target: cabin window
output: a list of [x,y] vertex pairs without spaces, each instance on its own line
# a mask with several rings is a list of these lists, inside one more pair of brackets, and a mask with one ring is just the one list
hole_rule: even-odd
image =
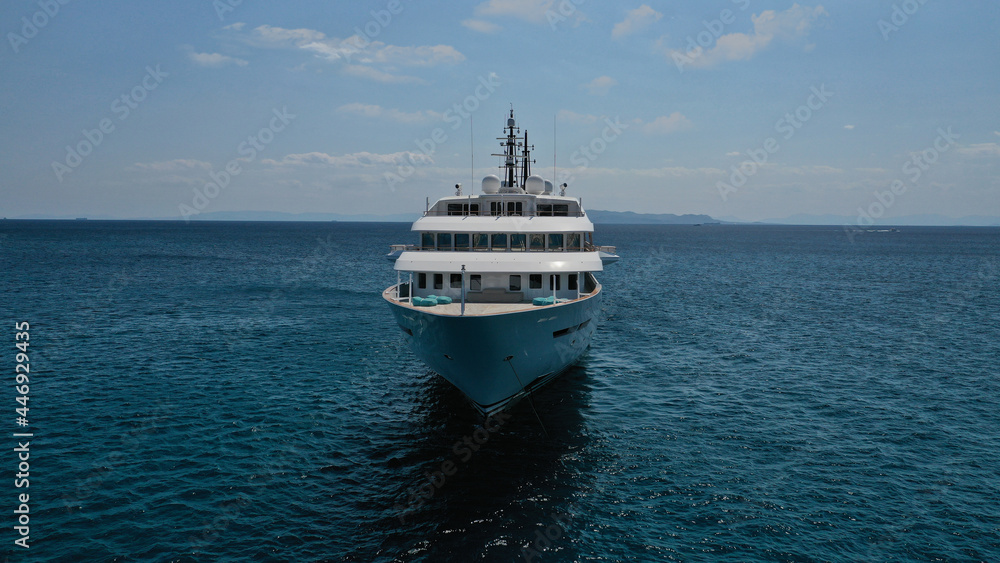
[[581,238],[580,233],[571,233],[566,235],[566,250],[577,251],[581,249],[581,244],[580,246]]
[[468,251],[470,243],[470,235],[467,233],[456,233],[454,236],[455,250],[462,251]]
[[529,279],[529,289],[542,289],[542,274],[530,274]]
[[505,233],[492,234],[492,250],[497,251],[507,251],[507,234]]
[[482,286],[481,275],[474,274],[470,276],[470,291],[482,291]]
[[491,202],[491,215],[495,216],[499,216],[503,214],[503,202],[499,202],[493,201],[495,202]]
[[474,246],[475,250],[489,250],[489,235],[484,233],[476,233],[473,235],[474,241]]
[[568,216],[568,204],[554,204],[553,207],[553,216]]
[[509,290],[513,292],[521,291],[521,275],[509,275]]
[[563,234],[559,233],[552,233],[548,235],[548,249],[551,251],[563,251]]
[[553,290],[557,291],[561,290],[561,275],[549,275],[549,290]]
[[526,251],[526,234],[510,234],[510,247],[512,251]]
[[474,204],[469,205],[469,214],[478,216],[479,214],[479,207],[480,207],[478,203]]
[[447,214],[450,216],[458,216],[466,214],[468,206],[467,204],[456,204],[452,203],[447,205]]
[[451,250],[452,246],[452,233],[437,233],[437,246],[438,250]]
[[553,210],[553,206],[550,204],[538,204],[536,207],[538,216],[552,216]]
[[458,274],[452,273],[450,276],[450,287],[454,289],[461,289],[462,285],[462,274]]
[[438,290],[443,288],[443,274],[437,273],[434,276],[434,289]]
[[507,202],[507,215],[516,216],[523,216],[523,202],[517,201],[519,202]]
[[545,248],[545,235],[540,233],[533,233],[529,235],[529,246],[530,250],[535,251],[543,251]]
[[569,274],[567,277],[567,286],[569,291],[574,291],[578,289],[578,274]]
[[426,289],[427,284],[426,277],[426,273],[419,273],[418,276],[418,287],[421,289]]
[[421,246],[423,250],[434,250],[435,246],[435,240],[434,233],[425,232],[421,234]]

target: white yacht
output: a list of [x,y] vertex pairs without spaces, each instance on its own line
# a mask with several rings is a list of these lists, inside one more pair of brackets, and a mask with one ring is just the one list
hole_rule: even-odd
[[488,417],[537,389],[575,363],[588,346],[597,326],[602,289],[594,274],[603,270],[603,266],[618,260],[614,247],[593,246],[593,226],[578,199],[565,196],[566,184],[561,185],[560,195],[553,195],[553,183],[531,173],[530,147],[527,143],[527,130],[522,137],[511,110],[501,142],[501,169],[504,179],[492,174],[483,179],[481,195],[463,195],[461,185],[456,185],[456,196],[439,199],[413,225],[419,244],[393,246],[388,258],[394,261],[398,282],[383,293],[408,344],[423,362],[462,391],[479,411]]

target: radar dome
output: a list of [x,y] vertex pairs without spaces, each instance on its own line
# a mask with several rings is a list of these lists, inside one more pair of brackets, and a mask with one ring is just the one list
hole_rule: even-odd
[[484,177],[482,181],[482,192],[485,194],[494,194],[498,193],[500,188],[501,182],[499,178],[495,175],[489,175]]
[[552,181],[548,180],[544,180],[544,189],[543,193],[546,194],[551,194],[553,190],[554,185]]
[[545,188],[545,180],[541,176],[535,175],[531,175],[526,180],[525,185],[526,193],[538,195],[543,193]]

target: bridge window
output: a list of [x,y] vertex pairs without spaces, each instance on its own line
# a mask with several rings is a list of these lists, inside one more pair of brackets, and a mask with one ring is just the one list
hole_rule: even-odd
[[581,250],[581,238],[580,233],[571,233],[566,235],[566,250],[577,251]]
[[539,216],[552,216],[553,212],[553,206],[550,204],[538,204],[536,207],[538,217]]
[[491,215],[495,216],[499,216],[503,214],[503,202],[499,202],[493,201],[495,202],[491,202]]
[[553,216],[568,216],[568,204],[554,204],[553,207]]
[[512,251],[522,251],[526,250],[526,234],[510,234],[510,246]]
[[465,251],[469,250],[470,242],[470,235],[467,233],[456,233],[454,236],[455,250],[461,251]]
[[437,233],[437,246],[438,250],[451,250],[452,246],[452,233]]
[[473,235],[474,241],[474,246],[475,250],[489,250],[489,235],[484,233],[476,233]]
[[492,250],[497,251],[507,251],[507,234],[505,233],[492,234]]
[[523,203],[519,201],[515,202],[507,202],[507,214],[511,216],[523,216]]
[[533,233],[529,235],[529,246],[530,250],[535,251],[543,251],[545,248],[545,235],[540,233]]
[[425,232],[421,234],[421,244],[422,250],[434,250],[435,246],[435,240],[434,233]]
[[548,247],[550,251],[563,251],[563,234],[559,233],[552,233],[548,235]]

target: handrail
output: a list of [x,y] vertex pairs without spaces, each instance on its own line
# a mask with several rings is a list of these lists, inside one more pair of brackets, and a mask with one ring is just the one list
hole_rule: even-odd
[[463,216],[494,217],[584,217],[587,215],[585,211],[571,212],[567,212],[564,214],[555,215],[550,213],[540,214],[536,212],[530,212],[526,210],[521,213],[507,213],[505,209],[502,213],[494,214],[485,210],[477,213],[467,212],[441,211],[432,209],[423,211],[423,216],[436,216],[434,217],[448,216],[465,217]]

